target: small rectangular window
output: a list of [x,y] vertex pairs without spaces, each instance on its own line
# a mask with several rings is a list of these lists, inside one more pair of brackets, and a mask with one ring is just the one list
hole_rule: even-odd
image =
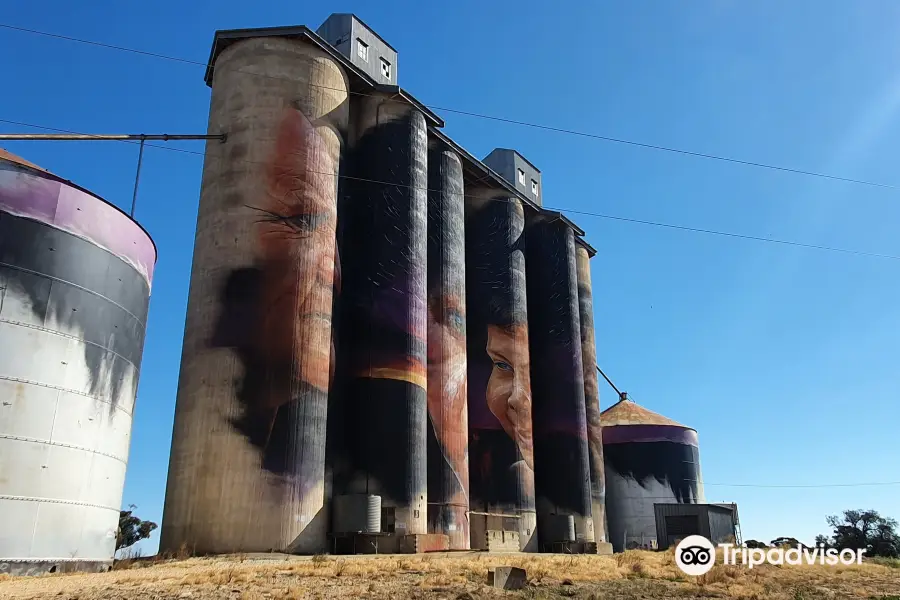
[[531,180],[531,193],[536,196],[538,195],[538,185],[536,181],[535,180]]
[[368,45],[360,39],[357,39],[357,52],[359,57],[363,60],[368,62]]
[[517,169],[518,182],[522,185],[524,186],[525,184],[525,172],[521,169]]
[[383,58],[381,58],[381,70],[382,74],[385,78],[390,79],[391,77],[391,64]]

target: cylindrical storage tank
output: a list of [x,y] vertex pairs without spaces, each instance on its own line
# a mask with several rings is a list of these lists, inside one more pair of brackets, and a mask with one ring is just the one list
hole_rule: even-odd
[[342,319],[338,352],[346,352],[338,377],[348,380],[342,389],[346,428],[345,439],[347,466],[334,486],[341,493],[368,493],[382,496],[383,528],[398,534],[427,534],[427,314],[426,291],[427,232],[427,136],[424,115],[413,108],[386,96],[366,96],[354,103],[353,140],[349,192],[341,218],[348,220],[342,238]]
[[625,398],[602,413],[601,417],[606,479],[606,506],[610,540],[616,552],[637,548],[657,548],[654,503],[704,503],[704,497],[699,459],[698,432],[644,408]]
[[542,518],[551,515],[573,515],[575,522],[576,536],[579,541],[594,542],[593,521],[591,511],[591,482],[589,465],[576,258],[573,229],[553,213],[538,215],[528,226],[526,260],[528,283],[528,307],[534,418],[534,446],[537,513],[542,546],[563,540],[552,539],[542,524]]
[[594,525],[594,534],[596,542],[606,542],[608,537],[605,503],[605,482],[602,439],[602,428],[600,418],[597,356],[593,315],[593,299],[590,266],[590,261],[593,251],[582,242],[576,240],[576,259],[578,283],[578,295],[584,386],[588,449],[591,484],[591,512]]
[[451,550],[466,550],[470,548],[467,387],[464,202],[462,166],[459,157],[452,151],[437,146],[430,150],[428,162],[428,262],[427,267],[428,341],[428,409],[429,419],[427,457],[428,471],[428,532],[448,535]]
[[206,148],[161,540],[163,551],[185,546],[199,553],[272,550],[305,553],[325,552],[329,519],[324,501],[327,404],[332,367],[331,320],[336,264],[337,185],[342,142],[349,115],[346,74],[330,55],[301,41],[270,37],[236,40],[215,58],[208,132],[228,134],[227,142],[210,141]]
[[147,233],[122,211],[87,191],[0,150],[0,401],[0,573],[34,574],[72,570],[109,570],[113,559],[129,449],[132,418],[144,341],[151,281],[157,249]]
[[466,235],[466,269],[469,443],[471,510],[518,516],[520,549],[529,552],[537,551],[537,542],[532,434],[532,398],[529,363],[528,318],[523,231],[525,220],[523,207],[518,199],[506,197],[491,198],[474,193],[467,196]]
[[381,533],[381,511],[382,505],[380,496],[362,494],[341,495],[334,499],[333,533],[339,534],[348,533]]

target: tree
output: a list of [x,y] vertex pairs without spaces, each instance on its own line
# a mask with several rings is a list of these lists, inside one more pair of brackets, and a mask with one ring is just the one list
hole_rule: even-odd
[[820,534],[815,537],[815,545],[827,549],[832,547],[831,539],[824,535]]
[[124,510],[120,511],[120,515],[116,541],[116,550],[127,548],[135,544],[141,540],[149,538],[152,531],[158,528],[157,523],[142,520],[133,514],[133,510],[138,507],[134,505],[130,505],[128,511]]
[[896,533],[897,521],[891,518],[883,517],[875,510],[845,510],[841,515],[827,516],[826,521],[833,529],[833,546],[839,550],[848,549],[859,549],[866,548],[866,556],[878,556],[895,557],[900,556],[900,539]]
[[792,548],[801,548],[806,547],[800,542],[796,538],[790,537],[780,537],[771,541],[770,544],[773,547],[777,548],[786,546]]
[[765,548],[767,547],[765,543],[755,540],[751,539],[744,542],[744,545],[748,548]]

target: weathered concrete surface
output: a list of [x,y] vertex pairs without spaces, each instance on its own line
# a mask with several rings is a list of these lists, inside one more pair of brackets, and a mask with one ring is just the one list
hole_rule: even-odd
[[508,566],[500,566],[488,571],[488,584],[498,589],[511,590],[517,590],[522,588],[526,585],[527,576],[526,571],[520,568]]
[[[236,275],[252,273],[259,268],[261,243],[258,228],[267,213],[264,205],[272,198],[272,157],[283,135],[295,135],[284,123],[285,113],[294,108],[312,125],[317,145],[294,150],[304,156],[291,164],[291,168],[309,167],[292,179],[315,183],[301,193],[285,193],[275,200],[301,201],[315,194],[323,215],[336,213],[338,166],[349,117],[348,84],[344,70],[325,52],[295,40],[271,37],[239,40],[218,55],[212,87],[209,132],[228,134],[227,142],[211,141],[206,147],[165,505],[161,531],[161,549],[175,551],[183,545],[199,553],[283,550],[304,553],[326,551],[328,516],[325,503],[325,438],[322,400],[297,402],[290,419],[295,435],[287,442],[294,447],[286,453],[294,473],[279,476],[261,467],[261,451],[233,424],[246,415],[242,387],[261,388],[245,379],[255,366],[276,362],[254,355],[268,351],[242,342],[241,311],[246,298],[226,299],[230,286],[236,296],[253,293]],[[327,306],[324,286],[317,303]],[[291,332],[289,319],[283,326]]]

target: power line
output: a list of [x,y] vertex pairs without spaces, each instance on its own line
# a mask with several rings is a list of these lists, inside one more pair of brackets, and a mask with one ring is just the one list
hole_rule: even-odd
[[[794,241],[706,229],[626,217],[595,212],[575,210],[561,207],[545,206],[547,210],[572,213],[598,218],[690,232],[791,246],[847,254],[900,261],[900,256],[798,242]],[[338,175],[338,178],[348,180],[387,186],[412,189],[421,189],[427,192],[439,191],[425,187],[421,188],[404,184],[345,175]],[[88,136],[92,135],[73,131],[0,118],[0,122],[14,125]],[[205,153],[186,149],[147,143],[146,146],[165,150],[204,157]],[[265,163],[243,159],[233,159],[237,162],[264,166]],[[334,173],[309,171],[311,173],[330,176]],[[127,140],[115,140],[124,143],[138,144],[139,142]],[[475,196],[464,195],[463,198],[475,198]]]
[[763,488],[826,488],[849,487],[886,486],[900,485],[900,481],[871,482],[851,483],[806,484],[741,484],[719,483],[709,483],[702,481],[703,486],[734,487]]
[[[765,163],[659,145],[548,125],[512,119],[423,103],[422,105],[432,110],[452,113],[548,131],[648,149],[725,162],[747,166],[868,186],[891,189],[899,189],[896,185],[844,177],[820,172],[798,169]],[[208,63],[159,53],[146,51],[85,39],[0,23],[0,28],[58,39],[187,64],[208,67]],[[329,87],[309,82],[309,86],[343,92],[359,96],[376,96],[361,92],[349,92],[345,89]],[[235,69],[219,69],[249,75],[274,79],[287,80],[286,78]]]

